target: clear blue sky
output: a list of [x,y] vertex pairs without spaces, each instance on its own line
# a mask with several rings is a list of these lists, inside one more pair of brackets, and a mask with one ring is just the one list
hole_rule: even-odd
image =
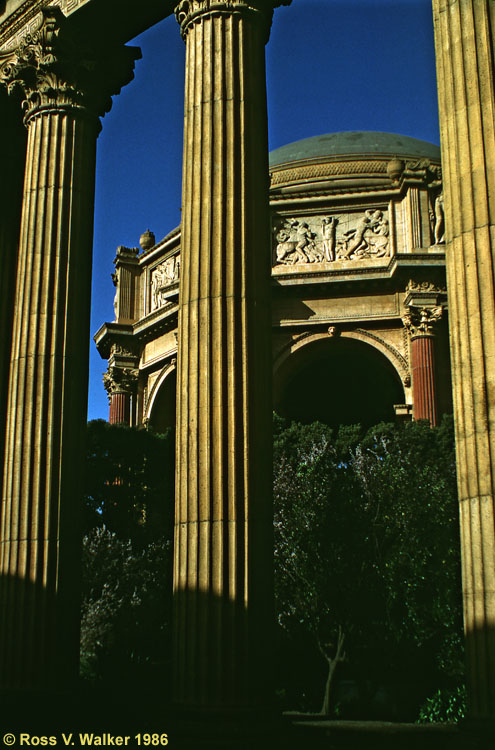
[[[270,149],[313,135],[348,130],[372,130],[400,133],[439,144],[431,0],[293,0],[291,7],[278,8],[266,52]],[[175,18],[170,17],[129,43],[141,47],[143,58],[136,63],[135,79],[114,100],[111,112],[105,116],[98,144],[91,334],[105,321],[113,321],[113,259],[118,245],[137,246],[140,234],[149,227],[159,240],[180,223],[184,70],[184,47]],[[90,362],[89,419],[108,417],[108,403],[101,377],[107,366],[90,340]]]

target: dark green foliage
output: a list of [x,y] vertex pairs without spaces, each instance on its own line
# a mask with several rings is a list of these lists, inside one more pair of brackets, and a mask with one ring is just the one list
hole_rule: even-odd
[[420,709],[418,723],[443,722],[458,722],[464,718],[466,713],[466,690],[464,684],[453,688],[438,689],[432,697],[427,699]]
[[[278,621],[295,653],[307,653],[299,664],[294,663],[289,698],[304,709],[319,709],[327,666],[335,659],[340,630],[345,639],[345,662],[339,661],[332,684],[334,707],[340,698],[335,691],[335,678],[345,678],[359,686],[360,704],[354,706],[359,715],[389,712],[391,718],[408,717],[435,687],[453,684],[462,679],[461,591],[453,435],[451,419],[435,430],[420,422],[402,426],[380,424],[362,436],[359,427],[342,427],[336,435],[324,424],[286,426],[276,417],[274,432],[275,574]],[[378,694],[395,693],[395,705],[378,709]],[[407,697],[397,699],[406,684]],[[319,680],[314,677],[320,663]]]
[[171,540],[153,541],[140,550],[134,549],[131,542],[122,540],[102,526],[85,535],[83,542],[83,594],[81,629],[81,675],[87,679],[98,679],[116,683],[161,681],[170,668],[170,628],[172,599],[171,582]]
[[[275,575],[279,670],[278,692],[288,709],[321,710],[325,682],[330,674],[328,699],[334,714],[344,717],[413,719],[426,699],[441,690],[422,710],[421,715],[452,717],[454,708],[444,707],[446,691],[456,691],[463,677],[459,550],[452,423],[447,419],[436,430],[417,422],[402,427],[380,424],[364,434],[359,427],[342,427],[336,434],[324,424],[292,425],[274,417],[274,497]],[[134,686],[152,683],[156,676],[161,685],[170,663],[173,497],[173,442],[170,435],[162,436],[97,421],[88,425],[89,442],[85,492],[86,528],[83,551],[82,672],[85,677],[120,684],[131,679]]]
[[134,544],[145,544],[160,538],[171,538],[173,525],[174,481],[174,443],[172,434],[158,435],[146,430],[126,427],[122,425],[111,425],[103,420],[95,420],[88,423],[87,442],[87,464],[84,489],[85,515],[85,533],[96,526],[104,526],[123,540],[131,539]]
[[171,434],[159,435],[98,420],[88,423],[88,445],[84,500],[86,533],[83,540],[82,571],[81,674],[86,679],[123,684],[128,681],[149,687],[156,679],[164,691],[164,676],[169,670],[171,658],[170,633],[172,602],[172,549],[174,486],[173,440]]

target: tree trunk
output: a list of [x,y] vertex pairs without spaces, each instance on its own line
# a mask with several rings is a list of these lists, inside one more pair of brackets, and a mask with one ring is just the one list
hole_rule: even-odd
[[318,640],[318,645],[320,652],[327,662],[328,666],[328,672],[325,687],[322,707],[319,714],[327,716],[330,714],[331,696],[331,689],[338,663],[344,661],[346,657],[343,650],[344,636],[339,625],[337,644],[335,655],[333,658],[329,657]]

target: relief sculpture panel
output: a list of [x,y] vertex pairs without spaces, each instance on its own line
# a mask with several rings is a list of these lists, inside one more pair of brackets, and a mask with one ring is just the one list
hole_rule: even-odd
[[174,255],[155,267],[151,272],[151,312],[163,306],[167,300],[165,295],[167,288],[179,279],[180,269],[180,255]]
[[390,256],[389,222],[385,211],[378,209],[368,209],[363,212],[332,215],[307,217],[303,219],[291,218],[279,221],[274,227],[274,264],[292,265],[314,263],[331,263],[337,261],[348,261],[381,258]]

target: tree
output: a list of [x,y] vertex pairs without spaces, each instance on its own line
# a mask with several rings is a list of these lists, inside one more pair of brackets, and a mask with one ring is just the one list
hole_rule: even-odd
[[165,539],[150,542],[141,549],[136,549],[129,540],[123,540],[104,527],[97,527],[83,538],[83,594],[81,618],[81,675],[87,679],[102,680],[116,684],[163,682],[163,675],[170,671],[172,588],[171,584],[172,542]]
[[95,420],[88,423],[87,440],[87,459],[84,490],[85,524],[84,533],[95,527],[104,526],[123,540],[131,539],[134,544],[145,544],[162,537],[171,538],[173,526],[174,490],[174,440],[171,430],[163,435],[122,425],[111,425],[103,420]]
[[122,684],[129,680],[149,685],[155,679],[162,683],[170,661],[170,630],[172,603],[172,548],[174,493],[174,471],[173,438],[171,434],[162,435],[97,420],[88,423],[87,462],[84,492],[85,526],[82,555],[81,669],[84,678]]
[[447,420],[438,430],[415,422],[406,426],[378,425],[362,437],[359,427],[342,428],[334,436],[330,428],[320,424],[286,426],[276,419],[274,447],[275,554],[276,603],[279,623],[291,645],[304,643],[327,662],[322,712],[329,713],[338,663],[345,674],[377,688],[382,681],[392,681],[407,670],[409,681],[421,683],[420,691],[427,692],[435,681],[459,679],[462,669],[460,610],[459,551],[452,426]]

